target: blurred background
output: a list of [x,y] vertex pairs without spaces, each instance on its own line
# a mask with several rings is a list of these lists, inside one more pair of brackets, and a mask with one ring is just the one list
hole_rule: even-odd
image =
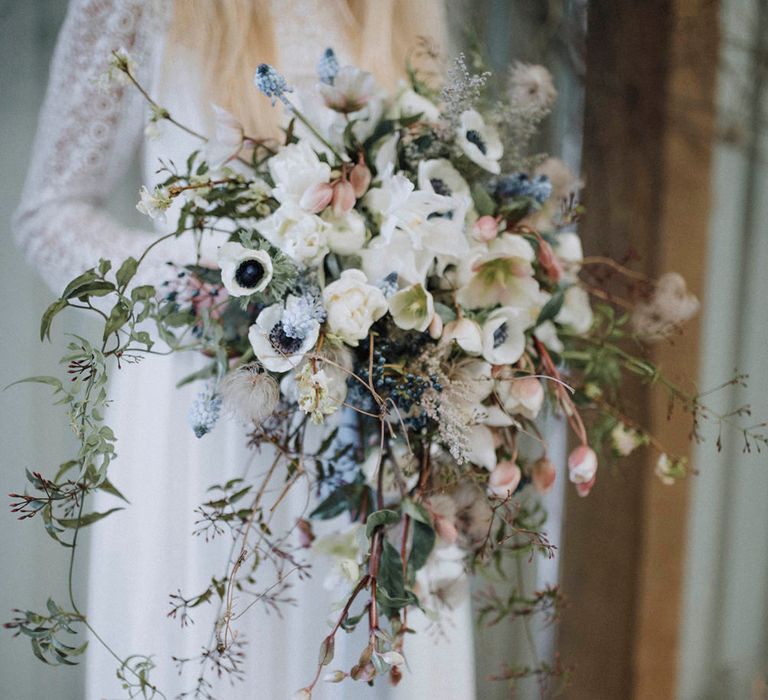
[[[560,98],[537,147],[562,158],[585,178],[587,213],[581,231],[588,254],[634,255],[636,267],[652,275],[679,270],[703,302],[703,313],[673,345],[654,348],[654,357],[669,375],[705,390],[727,383],[737,371],[749,373],[748,387],[728,386],[707,399],[723,415],[750,404],[755,423],[768,416],[768,0],[448,0],[457,43],[481,48],[494,71],[503,74],[512,60],[542,63],[553,72]],[[531,564],[525,578],[531,589],[559,582],[570,603],[556,625],[533,625],[537,652],[532,654],[524,629],[509,624],[478,635],[478,698],[509,698],[507,683],[489,680],[503,663],[520,666],[560,662],[571,669],[565,689],[553,684],[544,694],[576,699],[768,699],[768,453],[746,452],[740,434],[725,430],[717,450],[718,426],[701,423],[706,442],[689,448],[690,420],[676,413],[669,416],[665,399],[646,386],[628,387],[628,400],[671,447],[688,452],[697,475],[669,487],[653,475],[653,464],[641,455],[601,479],[588,499],[577,499],[564,487],[548,496],[549,533],[559,552],[555,560]],[[39,316],[52,298],[41,276],[27,267],[14,244],[8,221],[19,197],[56,35],[67,7],[61,0],[0,1],[0,287],[6,300],[0,318],[0,387],[22,377],[52,372],[67,340],[54,333],[53,343],[38,343]],[[0,493],[23,490],[23,468],[49,473],[71,447],[63,413],[51,405],[44,387],[28,385],[0,392]],[[67,553],[47,537],[38,523],[18,523],[5,507],[0,509],[1,619],[9,619],[13,607],[41,609],[47,596],[64,594]],[[34,659],[25,641],[0,633],[0,698],[11,700],[82,698],[81,668],[51,669]],[[138,175],[128,178],[110,205],[117,216],[133,221]],[[516,698],[542,697],[536,681],[519,683]]]

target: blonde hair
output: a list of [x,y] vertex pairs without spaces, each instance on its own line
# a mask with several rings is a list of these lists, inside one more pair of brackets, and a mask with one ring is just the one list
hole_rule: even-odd
[[[175,10],[166,54],[172,60],[174,51],[181,47],[194,51],[198,58],[204,89],[208,99],[233,113],[243,123],[248,136],[263,137],[275,134],[280,114],[255,90],[242,89],[251,81],[256,66],[261,63],[276,63],[276,40],[272,29],[270,0],[175,0]],[[391,88],[405,75],[405,58],[423,36],[441,46],[445,44],[447,32],[442,0],[323,0],[335,5],[346,45],[357,66],[374,74],[379,84]],[[318,58],[326,46],[317,46]],[[285,66],[276,65],[278,71],[285,70]]]

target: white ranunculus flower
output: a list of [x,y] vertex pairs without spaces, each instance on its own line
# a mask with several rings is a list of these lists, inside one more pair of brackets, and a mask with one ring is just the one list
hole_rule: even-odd
[[502,234],[485,245],[478,245],[471,254],[463,258],[459,267],[457,301],[463,306],[471,309],[488,308],[496,305],[526,307],[538,305],[541,299],[539,286],[533,275],[533,262],[535,258],[535,252],[530,244],[523,236],[516,234]]
[[400,328],[406,330],[416,330],[423,333],[428,328],[434,314],[434,304],[432,294],[426,290],[420,282],[395,293],[389,300],[389,309],[395,323]]
[[333,252],[340,255],[350,255],[359,253],[365,244],[366,234],[365,220],[357,211],[351,210],[345,216],[337,217],[328,209],[323,213],[322,218],[328,225],[326,235],[329,249]]
[[215,117],[214,134],[206,143],[204,147],[204,157],[210,168],[215,171],[222,167],[226,163],[238,155],[243,146],[244,135],[243,126],[230,112],[215,104],[210,104]]
[[270,242],[299,264],[308,266],[321,264],[323,259],[328,252],[328,245],[327,236],[328,224],[318,216],[304,212],[296,204],[283,204],[274,213],[255,224],[256,230]]
[[387,114],[391,118],[397,119],[415,116],[421,114],[422,120],[430,122],[437,122],[440,118],[440,110],[433,102],[415,92],[413,89],[407,88],[401,92]]
[[520,415],[531,420],[535,419],[541,411],[545,396],[543,387],[539,379],[532,377],[501,377],[497,383],[497,393],[506,412],[511,415]]
[[330,181],[331,169],[327,163],[322,162],[306,141],[287,145],[268,161],[269,170],[275,185],[272,191],[273,196],[281,203],[298,203],[305,192],[311,187],[320,183],[326,183]]
[[568,327],[578,334],[584,334],[588,332],[592,325],[593,321],[593,313],[590,305],[588,293],[580,287],[575,285],[568,288],[565,293],[563,305],[556,317],[555,321],[560,324]]
[[493,365],[511,365],[518,361],[525,351],[525,330],[529,325],[528,316],[523,310],[513,307],[501,307],[490,314],[483,327],[483,343],[482,356]]
[[286,372],[298,366],[306,353],[310,351],[315,345],[319,336],[320,324],[315,319],[310,322],[310,330],[303,339],[298,339],[287,336],[282,328],[281,320],[284,309],[283,303],[277,303],[263,309],[249,330],[248,337],[251,345],[257,358],[267,370],[275,372]]
[[221,271],[222,282],[231,296],[245,296],[263,291],[272,279],[273,269],[271,257],[266,251],[249,249],[236,242],[227,242],[220,247],[218,253],[218,263]]
[[327,325],[331,333],[339,337],[349,345],[357,346],[360,340],[366,337],[371,325],[387,312],[388,304],[382,292],[379,288],[369,284],[365,273],[357,269],[348,269],[343,271],[339,279],[325,287],[323,291],[323,303],[327,312]]
[[469,159],[482,168],[494,174],[500,174],[499,161],[503,154],[503,146],[495,128],[486,124],[481,115],[476,110],[467,110],[460,115],[460,124],[457,130],[457,142],[462,151]]
[[471,197],[470,188],[467,182],[447,159],[431,159],[420,161],[418,168],[418,186],[420,190],[431,191],[440,196]]

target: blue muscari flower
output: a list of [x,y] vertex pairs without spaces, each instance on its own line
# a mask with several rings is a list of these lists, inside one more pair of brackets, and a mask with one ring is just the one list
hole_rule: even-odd
[[273,106],[278,98],[287,106],[291,106],[284,94],[294,91],[287,83],[284,77],[280,74],[270,65],[263,63],[257,67],[254,77],[254,83],[263,94],[270,98]]
[[215,393],[215,385],[209,384],[204,390],[199,393],[196,399],[191,406],[188,415],[188,421],[194,432],[196,437],[200,438],[211,431],[214,427],[219,417],[222,403],[221,397]]
[[326,48],[320,60],[317,65],[317,71],[320,81],[327,84],[332,85],[339,70],[339,65],[335,53],[332,48]]
[[318,295],[309,293],[299,297],[293,297],[286,303],[286,307],[281,319],[283,331],[287,337],[303,340],[309,333],[315,320],[320,324],[325,320],[326,311]]
[[545,175],[541,175],[531,180],[526,173],[518,172],[500,178],[496,186],[496,195],[503,199],[518,197],[529,197],[541,204],[551,196],[552,186],[549,178]]

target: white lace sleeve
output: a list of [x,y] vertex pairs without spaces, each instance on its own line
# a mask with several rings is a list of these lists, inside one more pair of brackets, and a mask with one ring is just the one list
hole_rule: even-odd
[[[107,214],[103,205],[128,167],[141,141],[146,110],[138,93],[133,87],[111,84],[106,87],[98,79],[105,74],[112,51],[123,47],[135,58],[142,81],[149,75],[161,49],[164,17],[152,0],[72,0],[52,60],[49,83],[39,122],[30,166],[21,201],[14,218],[15,237],[28,258],[55,292],[60,292],[67,282],[105,257],[117,263],[131,255],[138,257],[158,234],[126,228]],[[164,244],[142,272],[143,279],[161,278],[163,261],[179,255],[181,240],[174,240],[175,251]]]

